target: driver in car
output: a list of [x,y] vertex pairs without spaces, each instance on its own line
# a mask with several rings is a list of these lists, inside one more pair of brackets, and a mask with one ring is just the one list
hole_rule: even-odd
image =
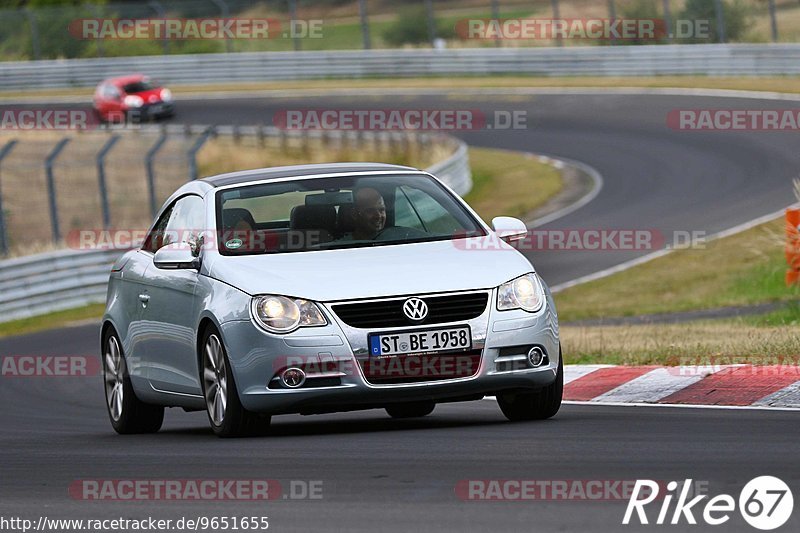
[[343,236],[346,238],[350,238],[354,240],[370,240],[375,238],[384,228],[386,221],[386,209],[384,200],[380,193],[375,189],[370,187],[366,187],[356,190],[354,197],[354,205],[353,220],[354,224],[352,234]]

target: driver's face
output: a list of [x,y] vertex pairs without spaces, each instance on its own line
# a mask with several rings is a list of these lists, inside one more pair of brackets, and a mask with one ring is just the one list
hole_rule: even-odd
[[370,188],[359,190],[356,200],[356,230],[360,233],[375,235],[384,228],[386,220],[386,209],[384,200],[378,191]]

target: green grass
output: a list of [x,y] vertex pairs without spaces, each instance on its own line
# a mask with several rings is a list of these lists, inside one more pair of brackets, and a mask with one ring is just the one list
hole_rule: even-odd
[[26,334],[44,330],[60,328],[68,326],[73,323],[87,321],[101,318],[105,308],[105,304],[92,304],[86,306],[23,319],[0,323],[0,337]]
[[711,242],[703,249],[688,249],[676,251],[668,255],[611,276],[564,290],[555,296],[561,321],[705,309],[726,306],[759,304],[768,302],[796,300],[800,295],[799,287],[785,287],[784,280],[786,266],[784,258],[784,219],[778,219],[733,236]]
[[642,364],[695,364],[729,362],[764,364],[775,364],[783,358],[797,358],[800,354],[800,287],[786,287],[784,280],[786,266],[783,247],[784,220],[780,218],[738,234],[709,243],[706,248],[681,250],[603,279],[573,287],[554,295],[561,321],[684,311],[729,306],[743,306],[782,301],[786,306],[769,314],[731,319],[695,321],[676,324],[657,324],[610,326],[561,326],[561,336],[566,359],[571,363]]
[[736,319],[698,321],[675,324],[634,325],[585,327],[579,326],[563,326],[560,331],[565,361],[570,364],[625,364],[632,365],[653,364],[668,365],[745,363],[756,364],[777,364],[783,360],[797,360],[800,355],[800,326],[783,322],[770,325],[768,321],[780,321],[776,318],[758,323],[749,317]]
[[487,223],[497,216],[508,216],[525,218],[559,192],[563,185],[560,173],[551,166],[540,162],[533,156],[511,151],[479,148],[472,147],[470,151],[470,163],[473,174],[473,188],[464,198]]
[[749,316],[743,319],[745,323],[760,326],[792,327],[793,328],[800,326],[800,304],[796,301],[792,301],[787,303],[786,307],[780,309],[773,312],[762,315]]

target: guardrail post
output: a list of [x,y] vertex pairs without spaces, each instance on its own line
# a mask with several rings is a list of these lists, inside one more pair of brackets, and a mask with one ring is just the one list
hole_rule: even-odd
[[[150,0],[147,5],[162,19],[166,19],[166,12],[163,6],[159,1],[155,0]],[[162,40],[163,54],[169,54],[169,42],[166,35],[165,31]]]
[[261,125],[257,126],[257,133],[258,143],[261,148],[265,147],[266,143],[266,136],[265,127],[262,123]]
[[29,21],[31,37],[31,43],[32,49],[33,59],[38,60],[41,56],[39,39],[38,26],[35,16],[32,10],[26,8],[25,11],[27,17]]
[[[608,0],[609,17],[612,23],[617,18],[616,11],[615,0]],[[610,45],[617,45],[616,39],[612,34],[610,37]]]
[[63,137],[56,145],[47,157],[45,161],[45,167],[47,182],[49,204],[53,242],[58,243],[61,238],[59,223],[57,201],[56,191],[53,171],[53,167],[55,160],[71,139]]
[[[551,0],[552,11],[552,15],[554,20],[560,20],[560,15],[559,0]],[[556,42],[557,46],[563,46],[563,42],[561,38],[561,34],[559,33],[556,38]]]
[[155,181],[155,174],[153,165],[155,157],[166,141],[168,136],[165,130],[162,130],[162,132],[154,144],[147,152],[145,162],[147,176],[148,194],[151,213],[151,217],[155,217],[157,211]]
[[301,50],[301,44],[299,38],[299,36],[295,30],[296,10],[296,0],[289,0],[290,24],[290,32],[292,35],[293,40],[294,50],[297,51]]
[[[0,181],[0,254],[4,255],[8,255],[8,239],[5,221],[5,214],[3,206],[1,180]],[[16,144],[17,140],[11,140],[6,143],[0,151],[0,164],[2,164],[2,160],[7,156]]]
[[433,0],[425,0],[425,5],[429,40],[432,47],[436,38],[436,33],[435,20],[433,8]]
[[[491,0],[491,18],[495,21],[499,21],[499,9],[498,0]],[[495,39],[495,47],[501,47],[501,41],[498,35]]]
[[714,0],[714,5],[716,20],[717,24],[718,42],[722,43],[726,43],[724,12],[722,2],[721,0]]
[[363,47],[366,50],[371,49],[371,43],[369,25],[368,15],[367,10],[366,0],[359,0],[359,13],[362,33]]
[[665,25],[665,29],[667,41],[671,43],[673,41],[672,32],[672,23],[670,5],[670,0],[662,0],[663,8],[663,13]]
[[[97,57],[104,57],[104,52],[103,39],[95,39],[94,41],[96,45]],[[98,19],[103,18],[104,12],[99,5],[94,5],[92,11]]]
[[214,132],[213,127],[207,127],[189,150],[188,152],[189,170],[189,181],[196,180],[198,177],[198,171],[197,167],[196,154],[213,134]]
[[[226,19],[230,17],[230,10],[228,4],[223,0],[212,0],[213,3],[220,9],[222,17]],[[230,53],[234,52],[232,40],[231,40],[226,33],[225,38],[226,52]]]
[[771,27],[772,39],[773,43],[778,41],[778,32],[777,21],[775,0],[769,0],[769,10],[771,22]]
[[98,153],[96,159],[98,179],[98,183],[101,203],[103,224],[104,229],[110,228],[110,211],[108,199],[105,172],[105,158],[116,143],[121,138],[114,134],[105,144]]

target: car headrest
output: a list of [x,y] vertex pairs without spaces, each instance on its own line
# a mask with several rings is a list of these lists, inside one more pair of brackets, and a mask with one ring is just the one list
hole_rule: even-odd
[[352,204],[344,204],[339,207],[337,215],[337,232],[342,233],[353,232],[355,225],[355,206]]
[[290,217],[290,229],[295,230],[325,230],[333,234],[336,224],[336,212],[334,206],[330,205],[298,205],[292,209]]
[[243,221],[249,224],[250,228],[254,230],[256,229],[256,223],[250,211],[244,208],[230,208],[222,210],[223,225],[225,229],[234,229],[239,222]]

